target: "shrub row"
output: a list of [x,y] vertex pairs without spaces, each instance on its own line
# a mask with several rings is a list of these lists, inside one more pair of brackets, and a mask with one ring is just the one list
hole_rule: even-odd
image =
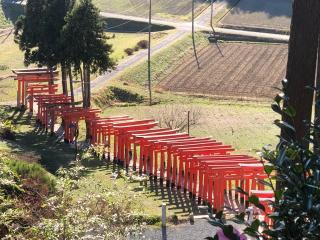
[[134,48],[127,48],[124,50],[125,52],[128,56],[133,55],[133,54],[135,51],[139,51],[141,49],[147,49],[149,45],[149,42],[146,40],[142,40],[138,42]]

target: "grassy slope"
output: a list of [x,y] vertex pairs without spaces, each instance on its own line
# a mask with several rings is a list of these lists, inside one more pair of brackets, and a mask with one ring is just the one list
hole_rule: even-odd
[[1,81],[1,77],[6,77],[11,74],[11,69],[16,68],[20,68],[24,66],[23,61],[23,53],[19,49],[18,45],[13,42],[13,37],[11,34],[8,38],[4,37],[0,37],[0,64],[8,68],[4,70],[0,70],[0,102],[7,101],[15,100],[16,92],[16,84],[12,77],[7,78]]
[[10,27],[11,25],[10,21],[6,19],[2,9],[2,5],[0,1],[0,29],[3,28]]
[[[257,151],[261,150],[262,147],[267,144],[276,144],[277,140],[276,135],[279,134],[278,129],[273,124],[273,120],[277,117],[272,111],[269,104],[260,104],[244,102],[231,102],[203,100],[195,98],[179,97],[175,103],[184,104],[188,101],[188,106],[200,109],[201,113],[201,119],[197,125],[191,128],[191,134],[195,136],[210,136],[213,138],[235,147],[238,152],[249,154],[255,156]],[[147,106],[116,107],[108,108],[103,113],[108,116],[126,114],[141,119],[155,116],[158,108],[163,107],[160,105],[156,105],[151,108]],[[188,116],[180,116],[184,117]]]
[[[24,160],[28,162],[39,162],[49,170],[54,173],[60,166],[66,166],[73,158],[73,151],[69,146],[62,143],[57,143],[55,138],[49,137],[42,131],[38,131],[34,126],[34,118],[30,118],[27,113],[16,112],[12,111],[9,116],[13,116],[11,119],[17,122],[17,140],[13,142],[0,141],[0,152],[16,156],[19,160]],[[105,187],[111,186],[116,189],[121,194],[126,194],[129,198],[134,195],[138,197],[139,204],[137,204],[137,210],[141,210],[146,214],[150,216],[161,216],[161,203],[168,200],[162,200],[160,193],[151,192],[149,187],[140,186],[140,183],[129,183],[120,178],[115,181],[111,179],[111,169],[103,168],[91,169],[89,172],[80,182],[79,188],[75,195],[75,199],[89,193],[94,193],[98,194]],[[186,207],[177,209],[172,205],[168,210],[168,216],[175,214],[179,214],[179,217],[184,217],[188,216],[188,212],[183,212],[183,208],[187,211]],[[0,106],[0,113],[3,108],[3,106]]]
[[[203,114],[202,119],[198,126],[192,128],[192,134],[198,136],[211,136],[228,144],[232,145],[239,151],[253,154],[264,145],[268,143],[274,144],[276,141],[275,135],[279,133],[272,123],[276,117],[269,107],[269,103],[260,103],[262,104],[243,102],[219,101],[188,96],[178,95],[168,92],[162,92],[161,89],[157,89],[156,84],[177,65],[181,63],[180,61],[185,54],[189,54],[192,58],[191,43],[191,38],[188,36],[183,39],[178,41],[172,45],[158,53],[152,59],[152,80],[155,91],[153,95],[155,102],[159,102],[163,104],[187,104],[194,105],[200,108]],[[138,93],[147,99],[148,94],[144,85],[147,81],[147,63],[144,61],[126,70],[107,84],[130,90],[130,91]],[[104,113],[105,115],[126,114],[139,118],[151,116],[159,105],[153,106],[153,109],[147,106],[140,105],[128,107],[117,107],[107,108]],[[197,35],[197,44],[200,45],[208,44],[205,33]]]
[[[192,47],[191,37],[187,36],[168,47],[156,54],[152,58],[152,81],[154,85],[156,84],[169,73],[174,68],[181,63],[180,61],[185,54],[190,54]],[[121,73],[121,75],[116,77],[116,81],[120,81],[139,85],[143,86],[147,81],[147,64],[145,60],[144,60],[129,68]],[[206,34],[197,34],[196,40],[198,45],[207,44]]]
[[[119,61],[123,59],[128,55],[123,51],[127,48],[134,48],[139,41],[142,40],[147,40],[148,38],[148,34],[146,33],[107,33],[107,37],[111,37],[107,42],[113,45],[113,52],[111,56],[113,58],[118,61]],[[162,32],[152,33],[152,45],[157,44],[158,42],[169,34],[173,32],[174,31],[166,31]],[[112,38],[113,34],[116,38]]]

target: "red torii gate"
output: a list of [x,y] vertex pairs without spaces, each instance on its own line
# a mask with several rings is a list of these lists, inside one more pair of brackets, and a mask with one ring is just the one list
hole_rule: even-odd
[[49,118],[48,120],[49,109],[50,108],[48,108],[50,104],[66,104],[71,103],[71,97],[69,97],[63,94],[48,94],[43,95],[35,95],[34,97],[34,101],[38,103],[37,117],[37,121],[38,121],[45,126],[46,130],[48,128]]
[[[26,98],[28,85],[31,83],[42,83],[47,81],[48,85],[52,85],[56,80],[57,82],[58,71],[51,71],[47,69],[41,68],[35,68],[33,69],[13,69],[12,72],[16,74],[15,80],[19,81],[18,82],[17,91],[17,105],[18,107],[27,105],[26,104]],[[53,94],[54,92],[49,91],[50,94]]]
[[58,90],[58,84],[47,85],[41,84],[34,84],[36,85],[31,85],[27,86],[27,90],[26,92],[28,96],[28,101],[29,105],[28,107],[31,113],[32,111],[33,113],[34,97],[36,95],[42,94],[40,95],[47,94],[56,94],[56,93]]
[[66,109],[61,111],[61,115],[64,121],[64,139],[66,143],[70,143],[73,142],[75,136],[75,132],[71,130],[73,125],[76,128],[78,128],[78,123],[80,120],[84,120],[89,122],[93,119],[98,119],[98,114],[102,113],[100,109],[92,109],[88,108],[88,109],[80,107],[71,107],[73,108]]

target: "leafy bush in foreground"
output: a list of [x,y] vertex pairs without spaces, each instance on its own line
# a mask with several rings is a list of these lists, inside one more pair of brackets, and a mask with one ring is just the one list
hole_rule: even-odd
[[28,163],[23,161],[17,160],[13,160],[8,158],[4,161],[9,168],[23,179],[31,179],[36,181],[40,184],[47,187],[49,192],[54,192],[56,183],[54,176],[52,175],[48,172],[40,165],[36,163]]
[[49,193],[49,192],[54,190],[55,183],[54,178],[39,165],[34,163],[32,164],[12,159],[6,156],[0,155],[0,239],[25,239],[23,236],[26,229],[39,221],[41,217],[50,215],[50,211],[43,204]]
[[105,189],[99,194],[87,194],[75,201],[73,192],[74,188],[74,182],[67,178],[62,178],[59,182],[60,187],[56,195],[48,199],[47,204],[54,212],[54,216],[49,218],[45,218],[31,229],[30,236],[34,239],[121,239],[125,239],[129,236],[130,239],[140,236],[142,229],[142,219],[133,211],[133,207],[135,199],[119,195],[117,189]]
[[[250,223],[246,222],[243,213],[236,216],[235,221],[239,223],[244,223],[248,227],[243,231],[247,234],[259,239],[320,239],[320,157],[319,153],[310,149],[310,145],[316,149],[320,149],[313,137],[320,133],[320,125],[312,123],[307,123],[310,130],[310,135],[306,136],[303,143],[296,140],[294,126],[277,119],[274,123],[286,133],[286,138],[280,137],[280,142],[275,150],[270,150],[268,146],[264,148],[261,155],[265,166],[265,171],[269,177],[267,181],[261,182],[274,191],[275,201],[269,201],[274,211],[267,216],[274,222],[270,226],[264,221],[256,219]],[[275,99],[275,103],[271,105],[273,110],[278,113],[293,118],[296,114],[294,110],[289,104],[288,98],[283,94],[278,94]],[[222,212],[216,215],[217,220],[215,224],[221,227],[226,235],[231,239],[240,239],[237,235],[233,233],[233,227],[222,220]],[[249,202],[254,205],[262,211],[265,211],[264,207],[260,202],[257,196],[253,195],[249,197]],[[237,190],[243,194],[250,195],[240,189]],[[286,81],[283,81],[284,91],[286,86]],[[215,239],[219,239],[216,235]]]

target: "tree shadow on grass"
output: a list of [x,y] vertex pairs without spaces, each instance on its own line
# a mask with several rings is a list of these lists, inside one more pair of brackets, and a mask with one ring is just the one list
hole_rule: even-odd
[[11,117],[11,120],[18,125],[21,130],[16,134],[16,138],[15,145],[12,149],[19,154],[23,154],[27,152],[32,152],[40,158],[39,163],[43,165],[46,169],[52,173],[54,173],[61,167],[66,167],[74,158],[74,150],[70,146],[63,143],[59,142],[55,136],[51,136],[41,127],[37,125],[34,118],[29,114],[27,114],[23,111],[15,111]]
[[152,192],[154,197],[159,200],[163,200],[167,205],[169,210],[171,210],[175,211],[175,214],[179,214],[183,216],[187,216],[191,213],[197,214],[198,212],[198,204],[195,200],[194,198],[190,197],[188,193],[186,193],[182,190],[175,187],[168,186],[164,183],[160,182],[162,181],[150,179],[148,189]]

